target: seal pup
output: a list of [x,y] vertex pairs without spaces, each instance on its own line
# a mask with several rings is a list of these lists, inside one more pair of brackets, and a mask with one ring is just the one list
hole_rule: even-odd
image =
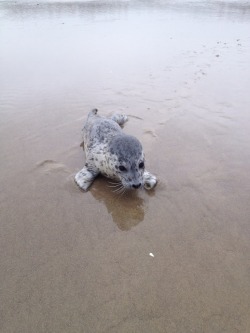
[[108,178],[114,179],[119,182],[113,184],[115,191],[119,192],[128,189],[137,189],[143,186],[148,190],[155,187],[157,180],[155,176],[145,170],[145,159],[141,144],[135,137],[123,133],[121,127],[128,119],[127,115],[116,114],[109,118],[103,117],[97,115],[98,109],[93,109],[89,114],[82,130],[85,154],[86,152],[86,162],[84,167],[75,176],[75,181],[79,187],[85,191],[88,189],[99,173]]

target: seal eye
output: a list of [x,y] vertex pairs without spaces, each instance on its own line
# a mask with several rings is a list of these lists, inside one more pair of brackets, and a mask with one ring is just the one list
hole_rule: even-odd
[[139,164],[139,168],[144,168],[144,162],[142,162]]
[[119,170],[125,172],[123,171],[127,171],[127,170],[124,166],[120,165],[122,166],[119,166]]

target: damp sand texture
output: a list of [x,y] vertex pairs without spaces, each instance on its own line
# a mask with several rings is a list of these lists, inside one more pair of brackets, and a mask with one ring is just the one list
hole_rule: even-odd
[[[0,148],[1,152],[0,175],[0,333],[223,333],[250,333],[250,93],[250,3],[244,1],[10,1],[0,1]],[[74,183],[74,174],[84,166],[85,158],[81,145],[81,127],[89,110],[96,107],[104,116],[117,112],[127,114],[130,118],[123,131],[135,136],[142,142],[146,156],[146,167],[160,179],[154,192],[138,191],[121,196],[115,194],[105,178],[97,178],[88,193],[82,193]]]

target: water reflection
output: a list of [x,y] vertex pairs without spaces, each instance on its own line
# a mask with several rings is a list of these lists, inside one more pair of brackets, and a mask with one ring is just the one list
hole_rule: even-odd
[[118,195],[111,190],[108,186],[108,180],[104,178],[100,177],[95,181],[90,191],[94,198],[100,202],[104,203],[115,224],[117,225],[119,229],[123,231],[127,231],[134,227],[144,220],[145,211],[144,210],[144,202],[143,198],[139,197],[138,191],[133,191],[126,193],[122,195]]

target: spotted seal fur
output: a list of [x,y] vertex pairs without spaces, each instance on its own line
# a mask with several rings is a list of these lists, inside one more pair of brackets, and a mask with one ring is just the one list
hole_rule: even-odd
[[143,186],[148,190],[156,186],[157,180],[155,176],[145,170],[145,159],[141,144],[135,137],[125,134],[120,127],[128,120],[127,116],[118,114],[113,115],[111,118],[102,117],[97,114],[98,109],[94,109],[89,114],[82,130],[83,134],[84,148],[86,155],[86,162],[84,167],[75,176],[75,181],[80,188],[86,191],[90,186],[99,173],[107,177],[119,182],[113,185],[117,191],[128,189],[137,189]]

